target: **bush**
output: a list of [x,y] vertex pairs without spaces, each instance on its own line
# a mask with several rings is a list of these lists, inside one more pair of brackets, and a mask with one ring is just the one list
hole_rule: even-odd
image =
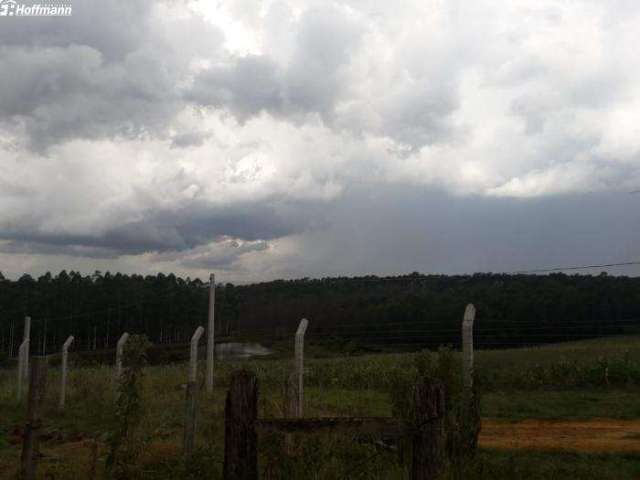
[[[474,391],[465,393],[462,387],[461,363],[449,348],[440,348],[437,353],[422,352],[414,357],[414,365],[409,375],[394,377],[390,391],[393,415],[404,420],[407,425],[413,426],[417,417],[413,394],[415,386],[419,380],[423,378],[439,383],[443,386],[445,394],[445,416],[444,421],[445,451],[448,462],[455,466],[460,465],[465,459],[474,455],[477,448],[478,437],[480,432],[480,408],[477,381],[474,382]],[[408,461],[411,444],[404,439],[401,443],[401,456]]]
[[107,478],[120,479],[129,479],[136,478],[138,473],[135,468],[136,461],[143,449],[145,442],[139,433],[139,427],[143,417],[142,384],[146,362],[146,351],[149,344],[146,337],[134,335],[130,337],[125,345],[123,359],[123,372],[118,385],[114,424],[108,440],[109,452],[106,463],[106,472]]

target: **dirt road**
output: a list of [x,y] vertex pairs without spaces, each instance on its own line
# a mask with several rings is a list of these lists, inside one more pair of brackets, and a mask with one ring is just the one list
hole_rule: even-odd
[[480,446],[488,448],[515,449],[564,450],[586,452],[609,452],[640,453],[640,420],[623,420],[595,419],[584,421],[552,421],[530,420],[512,423],[483,419],[480,440]]

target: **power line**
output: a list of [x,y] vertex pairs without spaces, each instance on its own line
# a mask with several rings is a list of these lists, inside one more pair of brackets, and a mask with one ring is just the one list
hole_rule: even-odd
[[[405,282],[418,283],[422,281],[430,280],[425,276],[464,277],[471,277],[476,274],[507,275],[543,273],[583,270],[597,268],[609,268],[627,266],[635,266],[640,265],[640,261],[627,261],[602,264],[594,264],[575,266],[563,266],[554,267],[498,272],[489,271],[460,274],[447,274],[439,273],[421,274],[418,276],[412,276],[411,274],[392,276],[379,277],[375,275],[355,276],[350,277],[343,275],[333,277],[311,278],[306,279],[307,282],[325,282],[329,283],[348,282],[354,282],[358,283],[367,282]],[[302,282],[303,278],[299,279],[283,280],[282,281],[291,283]],[[265,284],[276,282],[276,281],[262,282]],[[259,284],[249,284],[248,286],[261,285]]]
[[586,265],[580,266],[559,267],[555,267],[538,269],[524,270],[509,272],[507,273],[514,274],[544,273],[546,272],[569,271],[588,269],[597,268],[605,268],[625,266],[640,265],[640,261],[631,261],[629,262],[621,262],[605,264]]

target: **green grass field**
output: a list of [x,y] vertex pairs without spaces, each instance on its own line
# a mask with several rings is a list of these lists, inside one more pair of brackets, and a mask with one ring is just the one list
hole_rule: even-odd
[[[633,422],[640,419],[640,336],[628,336],[519,349],[476,352],[476,369],[482,394],[481,411],[483,419],[494,424],[518,422],[527,419],[586,422],[594,418]],[[223,446],[223,400],[231,372],[238,368],[249,368],[257,374],[260,386],[259,413],[261,417],[282,417],[284,401],[283,383],[291,363],[286,358],[216,364],[216,389],[212,398],[201,393],[197,452],[190,467],[186,467],[180,455],[187,365],[152,366],[145,369],[142,393],[143,412],[137,438],[142,452],[130,478],[221,478]],[[54,479],[89,478],[103,478],[109,433],[114,429],[114,391],[111,367],[73,368],[69,377],[67,407],[63,414],[56,409],[59,386],[58,367],[50,367],[47,399],[44,413],[46,438],[38,478]],[[393,409],[390,392],[398,378],[409,378],[415,374],[415,354],[388,354],[328,358],[322,347],[310,345],[306,365],[305,388],[305,416],[346,415],[371,416],[390,416]],[[640,479],[640,450],[616,451],[614,442],[611,451],[584,451],[572,447],[569,440],[566,447],[538,448],[482,447],[476,460],[446,474],[445,478],[539,478]],[[406,471],[397,454],[335,435],[311,435],[300,439],[299,454],[283,460],[280,455],[282,438],[261,438],[261,467],[264,478],[322,479],[345,478],[389,479],[406,477]],[[16,401],[14,369],[0,370],[0,478],[14,478],[20,446],[17,432],[24,423],[25,405]],[[640,439],[630,432],[625,446]]]

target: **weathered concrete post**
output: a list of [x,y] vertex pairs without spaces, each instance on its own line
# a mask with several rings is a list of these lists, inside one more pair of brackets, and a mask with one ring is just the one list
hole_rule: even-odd
[[186,457],[190,456],[193,452],[195,441],[195,437],[197,425],[197,383],[198,349],[198,343],[204,332],[204,328],[200,325],[195,331],[191,339],[190,352],[190,365],[188,381],[186,390],[185,405],[185,421],[183,441],[183,452]]
[[473,349],[473,326],[476,314],[476,310],[473,304],[468,304],[465,309],[462,326],[462,337],[463,359],[463,384],[464,388],[467,393],[472,391],[473,387],[474,354]]
[[40,431],[42,427],[42,419],[41,415],[42,405],[46,391],[47,369],[47,357],[34,357],[30,380],[29,395],[27,413],[27,420],[25,426],[23,438],[23,447],[21,457],[20,474],[19,478],[22,480],[35,480],[36,474]]
[[25,320],[23,336],[23,340],[26,339],[30,339],[31,321],[31,317],[26,315]]
[[204,332],[204,328],[200,325],[195,331],[191,339],[190,348],[190,366],[188,382],[196,382],[197,378],[198,352],[198,343]]
[[12,319],[10,327],[10,336],[9,353],[9,357],[13,359],[14,353],[14,323],[15,323]]
[[224,480],[258,480],[257,437],[256,424],[257,418],[258,388],[257,379],[253,373],[245,371],[240,371],[233,374],[230,388],[227,394],[225,406],[225,442],[223,476]]
[[28,375],[25,374],[26,363],[26,359],[28,359],[29,345],[30,339],[25,339],[20,346],[18,352],[18,374],[17,383],[17,398],[19,402],[22,397],[23,386],[27,379]]
[[68,365],[68,350],[71,344],[74,340],[74,336],[69,336],[62,346],[61,374],[61,381],[60,392],[59,407],[61,410],[65,408],[66,392],[67,375]]
[[207,341],[207,354],[206,377],[206,389],[207,393],[213,393],[214,362],[214,352],[215,346],[214,342],[215,338],[215,274],[210,274],[209,299]]
[[122,374],[122,370],[123,354],[124,346],[130,335],[125,331],[120,338],[117,343],[116,350],[115,381],[119,381]]
[[197,426],[197,386],[196,382],[188,382],[186,389],[185,406],[185,420],[183,440],[183,453],[186,458],[192,455],[195,443],[195,438]]
[[295,337],[295,347],[294,356],[296,380],[297,381],[296,390],[296,400],[295,417],[303,417],[303,386],[304,364],[304,336],[308,326],[308,320],[303,318],[300,322]]
[[[29,372],[30,339],[31,317],[27,316],[26,315],[25,320],[23,334],[23,342],[20,348],[22,349],[24,344],[24,350],[19,358],[19,371],[22,375],[22,379],[23,383],[28,382]],[[28,340],[26,344],[24,340]]]
[[472,456],[476,452],[481,423],[479,407],[479,398],[474,383],[474,357],[473,330],[476,313],[476,310],[473,304],[468,304],[465,310],[462,328],[463,350],[463,381],[462,404],[463,410],[460,431],[462,441],[461,446],[461,453]]

